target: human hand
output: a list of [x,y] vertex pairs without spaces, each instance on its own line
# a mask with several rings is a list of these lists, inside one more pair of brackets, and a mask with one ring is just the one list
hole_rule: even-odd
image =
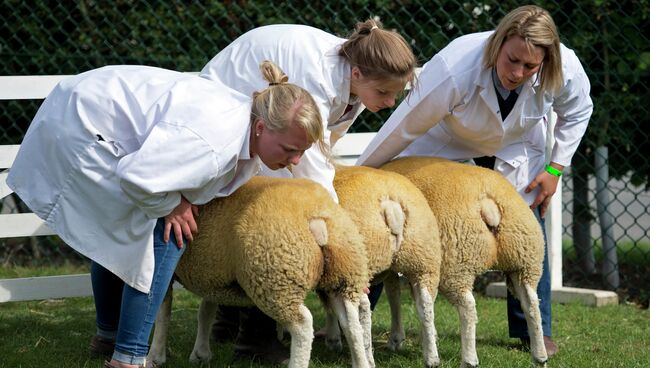
[[194,217],[198,217],[198,207],[192,204],[183,197],[181,195],[181,202],[172,211],[169,215],[165,216],[165,224],[163,240],[167,243],[170,239],[170,234],[173,227],[178,249],[183,247],[183,236],[190,243],[193,239],[193,235],[199,231]]
[[525,193],[529,193],[539,187],[539,192],[529,208],[534,209],[540,205],[540,215],[543,219],[552,197],[555,192],[556,192],[558,183],[560,179],[560,177],[552,175],[543,169],[525,189]]

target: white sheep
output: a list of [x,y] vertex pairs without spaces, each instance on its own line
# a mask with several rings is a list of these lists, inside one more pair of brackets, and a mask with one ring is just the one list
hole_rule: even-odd
[[475,302],[472,292],[475,277],[491,268],[504,271],[509,289],[521,302],[531,339],[531,353],[534,364],[545,366],[547,355],[544,345],[539,304],[536,288],[541,275],[544,252],[544,240],[540,225],[528,205],[509,182],[501,175],[488,169],[431,157],[409,157],[395,160],[384,165],[382,169],[400,173],[410,179],[424,194],[438,222],[442,244],[442,260],[439,289],[458,310],[461,325],[462,367],[478,365],[475,342],[475,328],[477,317]]
[[[388,342],[390,349],[397,350],[405,338],[404,330],[399,320],[400,286],[398,274],[402,274],[409,282],[419,318],[422,325],[422,342],[426,367],[434,367],[440,363],[436,345],[436,332],[434,322],[434,304],[438,289],[441,255],[438,228],[433,214],[420,190],[407,179],[401,175],[367,167],[355,166],[339,166],[336,170],[334,184],[340,203],[352,217],[363,237],[368,258],[368,273],[375,283],[384,281],[391,305],[392,319],[390,338]],[[328,345],[335,343],[340,347],[340,336],[338,328],[330,314],[326,328]]]
[[[317,183],[304,179],[284,179],[268,177],[255,177],[229,197],[214,200],[200,209],[198,220],[199,232],[182,257],[176,269],[176,276],[184,287],[203,298],[199,312],[197,337],[191,356],[192,361],[208,361],[211,356],[209,344],[210,329],[218,305],[246,306],[255,305],[286,328],[291,335],[291,342],[289,367],[308,367],[313,337],[312,315],[303,303],[308,291],[316,289],[327,295],[336,312],[350,347],[353,367],[365,368],[370,366],[358,313],[361,299],[368,305],[367,296],[362,292],[368,281],[367,261],[362,239],[355,225],[345,211],[333,201],[325,189]],[[159,364],[166,360],[165,344],[171,308],[171,293],[168,294],[157,319],[149,359]]]

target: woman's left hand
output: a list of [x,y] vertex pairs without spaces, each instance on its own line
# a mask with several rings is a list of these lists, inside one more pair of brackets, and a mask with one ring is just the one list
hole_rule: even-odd
[[165,225],[163,237],[164,242],[168,242],[170,238],[170,234],[173,228],[177,246],[179,249],[183,247],[183,238],[185,238],[188,242],[193,240],[193,235],[197,233],[198,229],[195,218],[198,217],[198,207],[192,204],[183,197],[181,195],[181,202],[172,211],[169,215],[165,216]]
[[552,196],[556,192],[558,183],[561,178],[551,174],[543,170],[535,178],[525,189],[525,193],[529,193],[539,187],[539,192],[535,199],[529,208],[534,209],[541,204],[540,211],[540,216],[543,218],[550,203]]

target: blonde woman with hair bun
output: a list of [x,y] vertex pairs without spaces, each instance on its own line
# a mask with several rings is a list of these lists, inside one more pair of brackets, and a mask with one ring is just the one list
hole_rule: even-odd
[[[464,35],[454,40],[425,64],[414,89],[389,118],[358,160],[358,164],[378,167],[397,156],[435,156],[462,161],[470,161],[503,174],[527,201],[542,226],[545,212],[556,189],[563,169],[568,166],[585,132],[593,110],[589,80],[576,54],[560,42],[558,31],[550,14],[538,6],[528,5],[514,9],[503,18],[494,31]],[[551,296],[548,257],[546,253],[543,275],[538,287],[545,345],[550,357],[559,349],[551,338]],[[529,341],[528,331],[518,302],[509,293],[508,312],[511,337],[518,338],[526,345]],[[557,114],[551,156],[546,158],[547,118],[552,110]]]
[[215,198],[228,196],[259,172],[261,165],[276,169],[299,164],[302,154],[314,144],[323,145],[322,121],[316,103],[307,91],[287,82],[287,76],[274,64],[266,62],[249,72],[264,76],[265,86],[254,96],[245,96],[223,85],[187,74],[146,66],[110,66],[90,71],[62,80],[45,99],[27,131],[7,180],[8,186],[72,248],[91,259],[91,277],[96,310],[97,333],[90,342],[90,353],[113,356],[103,367],[144,367],[149,346],[148,341],[152,326],[180,256],[198,230],[196,225],[197,207]]

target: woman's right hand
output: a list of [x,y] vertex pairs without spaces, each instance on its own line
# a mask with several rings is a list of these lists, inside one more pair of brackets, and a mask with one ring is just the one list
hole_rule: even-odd
[[190,243],[193,239],[193,235],[198,234],[198,227],[194,217],[198,217],[198,207],[192,204],[181,195],[181,202],[172,211],[169,215],[165,216],[165,224],[163,241],[168,242],[170,239],[170,234],[173,227],[178,249],[183,247],[183,237]]

